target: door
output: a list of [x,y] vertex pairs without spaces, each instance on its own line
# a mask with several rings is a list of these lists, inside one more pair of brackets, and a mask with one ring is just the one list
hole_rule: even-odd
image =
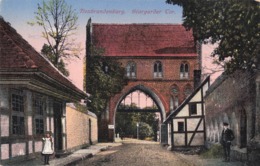
[[92,145],[92,128],[91,119],[89,119],[89,144]]
[[62,115],[62,104],[57,102],[55,102],[54,105],[54,111],[53,109],[54,115],[54,146],[55,152],[61,151],[63,149],[62,142],[62,123],[61,119]]

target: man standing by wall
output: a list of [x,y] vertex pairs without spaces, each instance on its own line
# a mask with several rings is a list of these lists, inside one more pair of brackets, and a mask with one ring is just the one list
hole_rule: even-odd
[[228,128],[229,124],[224,122],[223,125],[223,129],[221,137],[221,143],[223,147],[224,153],[224,160],[225,162],[229,162],[230,160],[230,151],[231,141],[235,139],[233,138],[235,138],[232,130]]

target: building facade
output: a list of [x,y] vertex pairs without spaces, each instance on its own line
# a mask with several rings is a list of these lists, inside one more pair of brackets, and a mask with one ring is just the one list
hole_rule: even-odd
[[86,93],[80,90],[74,85],[64,76],[44,57],[35,51],[35,49],[26,41],[1,17],[0,22],[0,95],[0,144],[1,148],[0,153],[0,161],[2,163],[31,158],[40,153],[42,149],[42,137],[47,131],[52,132],[54,139],[54,148],[57,155],[61,155],[66,153],[67,147],[66,120],[66,102],[77,102],[86,97]]
[[89,34],[92,40],[86,40],[91,43],[97,48],[102,48],[105,50],[104,55],[115,59],[119,61],[125,69],[125,73],[128,78],[128,83],[121,92],[112,97],[109,102],[107,109],[104,113],[100,121],[99,132],[99,136],[100,140],[106,140],[113,141],[115,134],[113,128],[108,129],[108,125],[115,125],[115,118],[117,109],[121,102],[127,95],[136,90],[139,90],[151,97],[159,109],[161,114],[162,121],[166,120],[166,116],[178,106],[193,90],[193,71],[200,69],[200,44],[195,43],[191,31],[186,31],[182,25],[170,24],[103,24],[89,23]]

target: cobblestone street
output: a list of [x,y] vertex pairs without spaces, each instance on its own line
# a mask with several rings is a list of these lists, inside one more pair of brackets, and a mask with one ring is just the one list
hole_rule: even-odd
[[100,166],[127,166],[125,165],[134,166],[186,166],[190,165],[182,158],[180,158],[172,152],[168,151],[162,147],[159,143],[145,141],[137,140],[127,139],[123,141],[123,145],[121,146],[113,147],[96,155],[92,158],[85,160],[83,165]]

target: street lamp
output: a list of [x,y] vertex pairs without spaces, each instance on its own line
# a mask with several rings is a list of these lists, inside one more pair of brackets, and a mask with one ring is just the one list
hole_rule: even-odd
[[139,139],[139,123],[138,121],[136,125],[137,127],[137,139]]

